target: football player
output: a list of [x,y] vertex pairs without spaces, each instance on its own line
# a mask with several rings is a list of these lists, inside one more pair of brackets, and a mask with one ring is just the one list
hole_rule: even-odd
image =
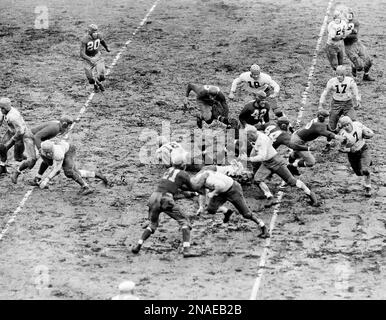
[[[76,155],[76,147],[66,141],[62,140],[55,144],[52,140],[47,140],[41,143],[41,154],[42,162],[38,171],[38,173],[34,179],[34,183],[42,189],[46,188],[50,180],[53,178],[63,169],[65,176],[73,180],[81,186],[80,194],[87,195],[93,192],[93,191],[82,177],[94,177],[98,178],[94,171],[78,170],[76,167],[75,159]],[[52,166],[49,173],[45,175],[44,179],[41,178],[49,166]],[[98,177],[102,180],[105,179]]]
[[[361,98],[359,94],[358,88],[353,78],[346,75],[346,69],[344,65],[341,65],[336,68],[336,76],[330,79],[320,97],[319,104],[319,110],[323,109],[323,105],[325,104],[327,95],[332,92],[332,100],[330,104],[330,112],[329,125],[331,130],[335,132],[339,118],[343,115],[347,115],[353,120],[357,117],[354,108],[354,102],[356,107],[359,108],[361,103]],[[330,138],[328,141],[325,151],[330,150]],[[355,99],[355,102],[352,100]]]
[[230,125],[228,117],[229,111],[225,96],[221,91],[219,87],[211,85],[205,85],[201,86],[189,83],[187,87],[184,104],[185,107],[187,107],[189,102],[188,99],[190,92],[193,91],[196,95],[196,101],[201,113],[197,117],[197,125],[201,130],[202,126],[202,121],[204,121],[208,124],[212,124],[213,120],[217,120],[223,123],[228,126]]
[[255,132],[256,137],[254,147],[249,157],[245,153],[240,155],[240,160],[248,160],[252,162],[262,162],[254,177],[254,181],[263,192],[267,200],[265,206],[267,207],[272,206],[275,202],[273,195],[264,181],[275,172],[278,175],[290,186],[295,186],[300,189],[309,197],[311,205],[315,206],[319,206],[316,196],[301,180],[295,178],[291,173],[287,167],[286,161],[278,153],[272,146],[272,140],[265,134],[259,131]]
[[274,98],[278,96],[280,90],[280,86],[267,74],[261,71],[260,66],[256,64],[254,64],[250,67],[250,71],[242,73],[240,76],[233,80],[229,95],[229,99],[234,99],[234,94],[238,86],[247,83],[249,88],[253,90],[253,92],[260,91],[264,91],[268,97]]
[[[26,159],[28,163],[36,161],[36,155],[32,132],[31,131],[26,124],[23,117],[18,110],[11,105],[11,99],[3,97],[0,100],[0,108],[1,110],[0,127],[4,120],[7,124],[8,128],[0,144],[0,175],[7,173],[6,167],[7,155],[9,149],[14,145],[14,159],[19,162]],[[25,150],[27,158],[24,157],[23,153]]]
[[145,240],[149,238],[156,230],[159,224],[159,215],[163,212],[170,216],[172,218],[177,221],[182,230],[183,246],[183,258],[196,257],[197,253],[192,252],[190,249],[190,231],[192,228],[187,215],[181,211],[177,204],[175,203],[174,196],[180,188],[182,190],[196,191],[200,189],[205,178],[208,174],[203,175],[201,178],[194,182],[193,182],[188,174],[184,171],[185,167],[186,155],[178,150],[174,150],[171,155],[172,167],[165,172],[156,189],[150,197],[148,202],[150,223],[144,231],[138,242],[131,250],[134,254],[138,254]]
[[[59,135],[65,134],[73,122],[72,118],[67,116],[62,116],[59,121],[52,121],[46,122],[31,129],[33,136],[34,143],[39,154],[41,153],[41,143],[46,140],[51,139]],[[31,169],[36,165],[37,158],[32,158],[27,160],[23,161],[19,168],[13,173],[11,177],[11,181],[16,184],[18,178],[22,171],[28,168]]]
[[346,148],[349,162],[354,172],[358,176],[364,176],[365,195],[371,198],[371,184],[370,167],[372,163],[370,149],[364,139],[368,139],[373,137],[374,133],[373,131],[358,121],[353,121],[347,116],[343,116],[339,121],[341,129],[339,133],[344,139],[341,144]]
[[[329,116],[329,111],[321,109],[317,113],[317,117],[313,119],[304,127],[299,129],[292,134],[290,143],[293,145],[305,145],[310,142],[322,136],[327,137],[327,139],[336,139],[339,141],[343,140],[340,136],[334,133],[329,130],[327,120]],[[289,157],[289,161],[290,165],[289,169],[293,172],[298,171],[292,168],[300,167],[310,167],[314,166],[316,162],[315,158],[310,151],[314,151],[315,149],[311,147],[308,147],[308,150],[293,150]]]
[[[225,223],[229,222],[230,217],[233,213],[233,210],[226,208],[223,204],[228,201],[232,204],[241,215],[246,219],[251,220],[259,226],[260,230],[259,237],[266,238],[270,236],[268,230],[263,221],[256,216],[248,207],[246,203],[241,185],[230,177],[221,172],[215,167],[206,167],[192,179],[200,179],[203,175],[207,175],[202,184],[203,188],[203,195],[199,197],[200,207],[198,213],[199,214],[205,211],[206,196],[209,200],[206,210],[209,214],[223,213],[224,217],[223,222]],[[205,189],[211,190],[206,194]]]
[[366,81],[375,81],[375,79],[369,75],[369,71],[372,65],[372,61],[368,53],[366,48],[363,44],[358,38],[359,27],[360,25],[359,21],[355,18],[353,10],[349,8],[346,15],[347,21],[348,29],[351,33],[346,36],[343,41],[344,41],[345,52],[346,54],[353,64],[352,69],[352,73],[353,77],[357,77],[357,71],[364,71],[363,80]]
[[[83,60],[84,64],[84,70],[89,83],[94,85],[94,91],[98,92],[99,90],[104,91],[105,89],[102,83],[105,79],[105,65],[104,60],[99,50],[99,46],[102,45],[108,53],[110,50],[107,45],[102,35],[98,30],[98,27],[94,24],[90,24],[87,30],[87,35],[85,35],[81,41],[80,50],[80,56]],[[96,76],[93,75],[95,69],[96,73]]]
[[343,64],[344,50],[344,46],[343,39],[351,32],[347,29],[347,25],[343,17],[342,11],[335,11],[333,15],[333,19],[328,25],[327,30],[328,32],[326,46],[327,57],[333,70],[336,70],[337,66]]

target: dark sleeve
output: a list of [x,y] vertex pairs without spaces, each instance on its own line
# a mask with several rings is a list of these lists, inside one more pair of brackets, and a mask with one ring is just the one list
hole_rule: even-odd
[[270,107],[266,108],[266,113],[264,115],[263,119],[265,123],[268,123],[270,121],[269,112],[269,108]]
[[34,140],[35,144],[39,150],[41,147],[41,142],[54,137],[59,133],[59,127],[56,125],[49,125],[39,131],[35,134],[34,135]]
[[220,102],[222,104],[226,104],[226,99],[225,95],[221,92],[220,91],[217,95],[216,100]]
[[246,105],[242,110],[239,115],[239,119],[244,127],[247,122],[247,120],[250,114],[251,114],[251,110],[250,105]]
[[197,85],[189,83],[187,87],[186,93],[186,97],[188,97],[191,91],[194,91],[198,97],[199,93],[199,87]]
[[300,151],[308,151],[308,146],[304,145],[291,143],[291,135],[288,133],[287,132],[284,138],[283,136],[283,144],[287,146],[293,150]]
[[[325,137],[334,139],[335,138],[335,134],[333,132],[329,131],[328,132],[327,126],[322,124],[323,125],[319,125],[316,129],[317,129],[319,135],[321,136],[325,136]],[[314,124],[315,126],[315,123]]]
[[190,178],[190,176],[184,171],[180,171],[177,176],[176,179],[178,179],[178,184],[177,182],[178,187],[183,189],[186,190],[192,190],[193,188]]

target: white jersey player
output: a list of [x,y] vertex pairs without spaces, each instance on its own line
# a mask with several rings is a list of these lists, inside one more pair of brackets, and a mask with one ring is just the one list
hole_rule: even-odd
[[334,11],[333,20],[329,23],[327,28],[328,32],[326,46],[327,57],[329,61],[332,68],[336,70],[337,66],[343,64],[344,50],[344,45],[343,40],[350,32],[348,29],[347,23],[344,21],[342,12],[338,11]]
[[355,98],[357,106],[360,106],[361,99],[359,93],[358,88],[353,78],[346,75],[346,71],[345,66],[342,65],[337,67],[336,72],[336,77],[330,79],[327,83],[326,87],[322,93],[319,102],[319,109],[323,109],[323,106],[326,100],[327,95],[332,92],[333,98],[331,102],[330,118],[329,123],[331,129],[335,131],[339,118],[343,115],[348,115],[351,119],[355,119],[356,116],[354,108],[353,98]]
[[250,71],[242,73],[240,76],[233,80],[229,96],[230,100],[234,98],[234,94],[238,86],[246,83],[248,87],[250,92],[255,92],[263,90],[269,97],[274,98],[278,96],[280,90],[280,86],[267,74],[260,71],[260,67],[256,64],[251,66]]
[[345,152],[347,152],[349,162],[354,172],[358,176],[364,176],[365,195],[370,198],[371,194],[371,180],[370,167],[372,163],[370,148],[364,139],[368,139],[373,137],[374,133],[373,131],[358,121],[353,121],[347,116],[343,116],[339,122],[342,129],[340,130],[339,134],[345,138],[342,144],[346,148]]

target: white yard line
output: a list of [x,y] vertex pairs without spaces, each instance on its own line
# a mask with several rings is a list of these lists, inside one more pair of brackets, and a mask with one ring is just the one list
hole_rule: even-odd
[[[132,38],[125,42],[125,43],[115,57],[112,63],[106,72],[106,76],[111,73],[112,70],[124,52],[132,41],[132,39],[145,23],[150,15],[157,5],[161,0],[156,0],[146,15],[132,34]],[[10,227],[14,222],[17,216],[22,209],[32,193],[34,189],[34,186],[27,191],[22,200],[7,222],[5,226],[0,233],[0,242],[8,231]],[[95,94],[96,93],[92,92],[80,110],[75,122],[72,124],[68,132],[63,138],[67,139],[70,132],[75,125],[75,123],[79,121],[82,115],[86,110],[89,104],[92,100]]]
[[[274,206],[274,210],[273,215],[270,222],[270,231],[271,237],[266,239],[264,249],[260,261],[256,279],[250,296],[250,300],[256,300],[257,296],[264,273],[265,267],[268,260],[272,235],[275,224],[277,217],[278,211],[280,210],[281,202],[284,193],[280,190],[278,193],[278,203]],[[308,77],[307,85],[302,95],[302,105],[298,113],[297,120],[296,119],[297,125],[299,125],[303,116],[303,112],[306,105],[307,100],[313,77],[318,55],[320,49],[321,43],[327,24],[330,11],[334,0],[330,0],[327,7],[325,16],[320,31],[316,46],[314,51],[313,58],[310,69]]]

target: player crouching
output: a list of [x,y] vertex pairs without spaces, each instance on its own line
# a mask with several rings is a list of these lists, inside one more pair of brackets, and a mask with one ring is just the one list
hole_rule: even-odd
[[[75,162],[76,150],[75,146],[63,140],[56,144],[49,140],[48,140],[41,143],[41,155],[42,161],[37,175],[34,179],[34,184],[37,185],[42,189],[46,188],[50,180],[58,174],[62,168],[66,177],[71,179],[78,183],[81,187],[80,194],[87,195],[93,192],[93,191],[82,177],[93,177],[101,179],[107,185],[107,180],[101,173],[82,170],[77,170]],[[42,180],[42,176],[50,165],[52,167],[51,171]]]
[[365,139],[373,138],[374,132],[358,121],[352,121],[350,117],[344,115],[339,121],[340,127],[342,128],[339,133],[344,139],[342,145],[347,148],[348,159],[351,166],[357,176],[364,176],[365,195],[371,198],[371,188],[370,167],[372,163],[370,149],[364,140]]

